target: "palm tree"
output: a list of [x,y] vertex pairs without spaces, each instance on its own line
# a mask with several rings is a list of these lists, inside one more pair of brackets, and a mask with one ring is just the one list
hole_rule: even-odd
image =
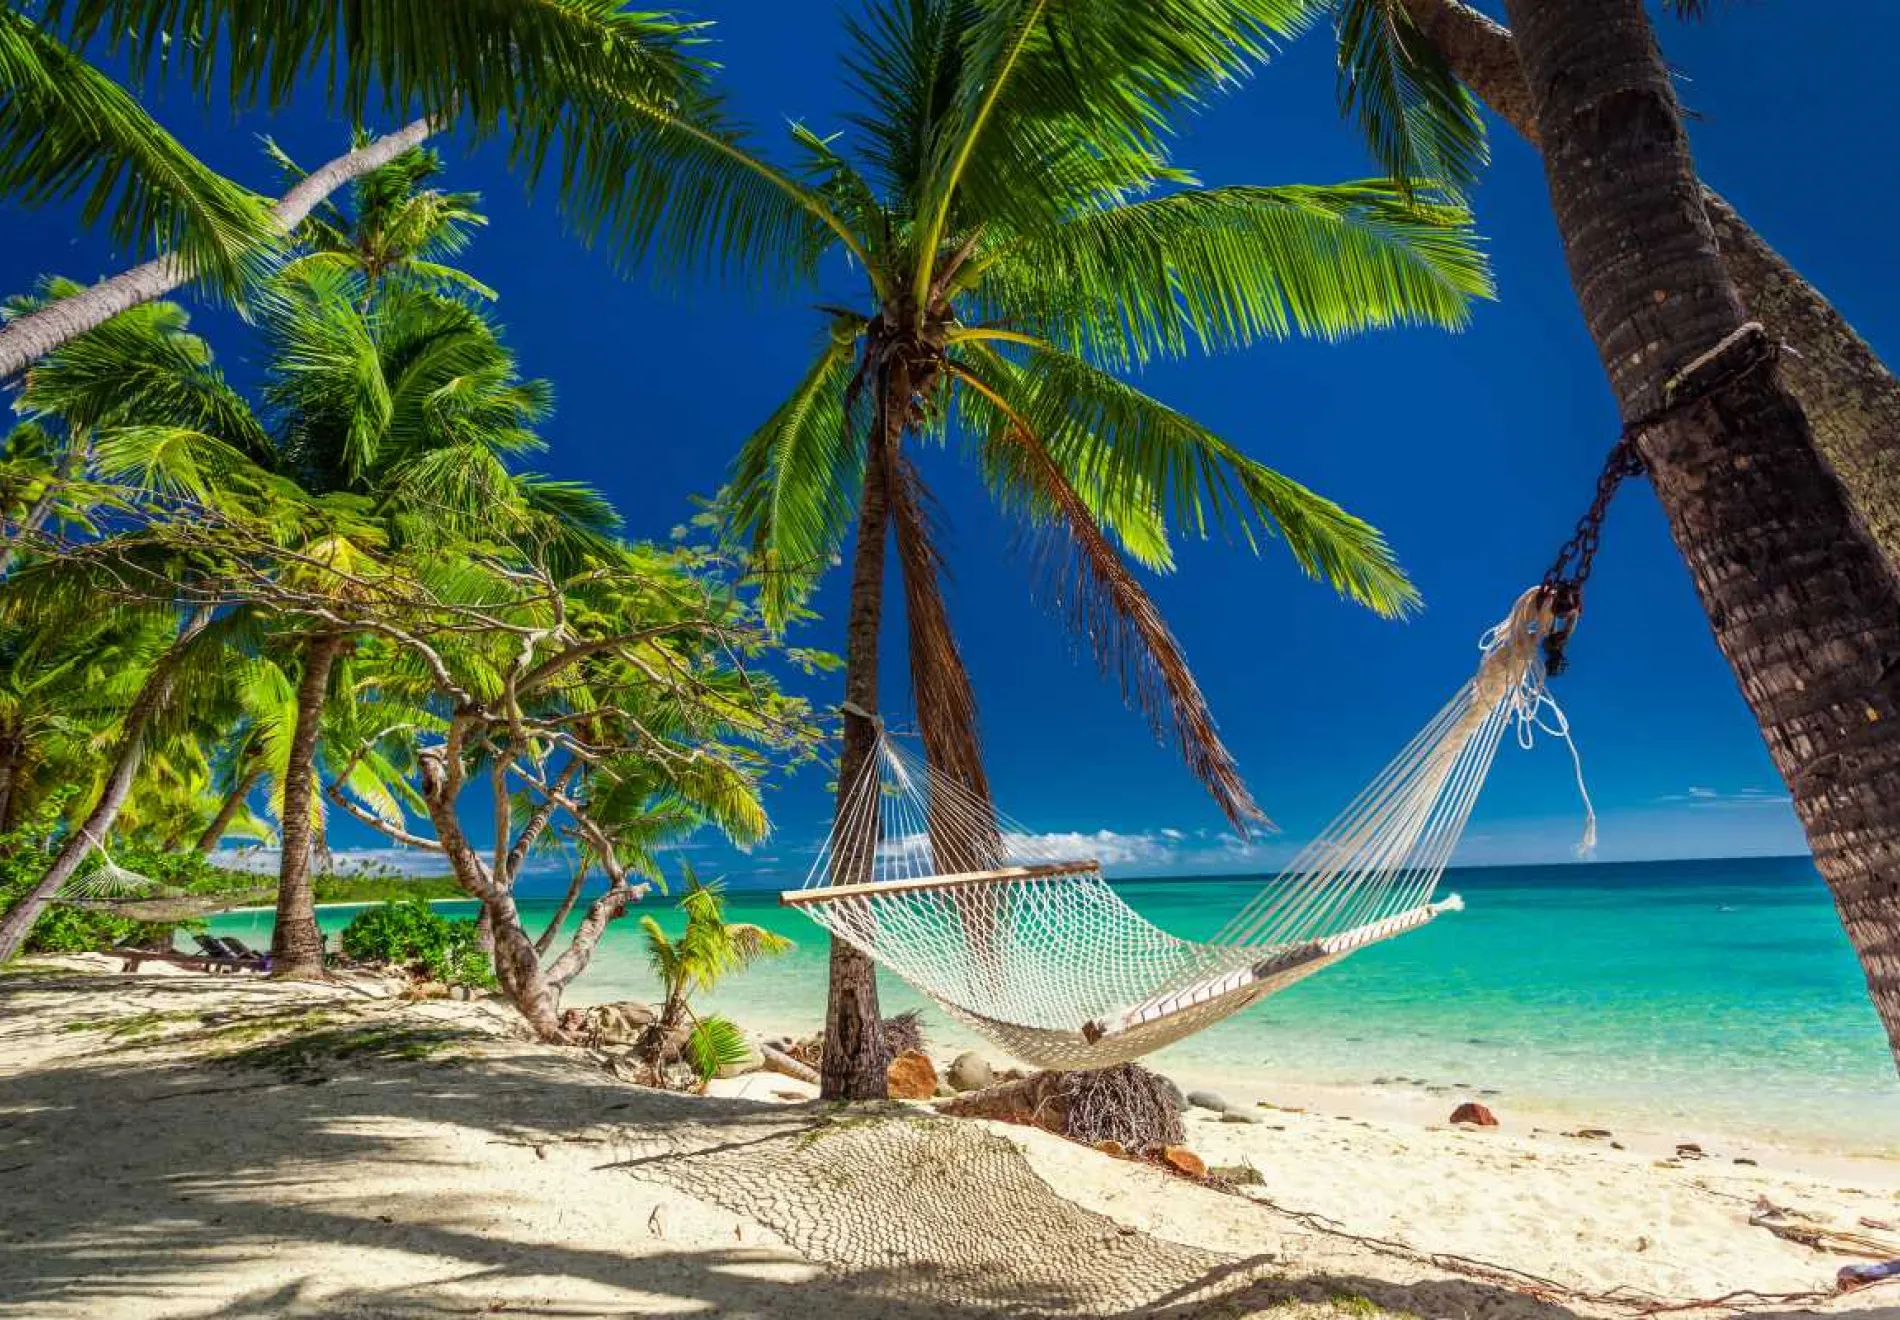
[[[1331,339],[1398,323],[1456,326],[1489,284],[1462,208],[1415,199],[1395,184],[1196,188],[1164,152],[1171,118],[1235,78],[1276,36],[1298,30],[1316,7],[1275,1],[1084,7],[1025,0],[879,0],[851,29],[850,76],[865,105],[850,121],[859,149],[796,127],[796,167],[754,167],[823,223],[821,250],[842,253],[863,288],[855,305],[832,307],[817,356],[784,403],[742,449],[732,476],[730,510],[758,565],[769,616],[783,620],[856,529],[847,638],[846,709],[874,713],[885,542],[894,534],[902,570],[915,708],[930,763],[985,799],[972,693],[948,622],[916,449],[956,442],[1003,508],[1035,529],[1073,629],[1179,750],[1237,828],[1259,818],[1181,651],[1133,570],[1171,567],[1170,528],[1226,527],[1251,543],[1282,538],[1303,569],[1384,615],[1403,613],[1415,596],[1376,530],[1125,382],[1115,371],[1198,347],[1223,350],[1296,333]],[[834,942],[824,1085],[828,1097],[883,1094],[874,978],[861,954]],[[848,715],[839,773],[850,784],[871,748],[871,725]],[[981,869],[995,840],[961,849],[942,837],[937,861],[951,869]]]
[[710,1077],[724,1061],[743,1050],[744,1040],[730,1022],[716,1016],[699,1017],[689,1006],[692,993],[711,991],[721,980],[762,960],[788,952],[793,946],[788,938],[754,924],[726,920],[723,887],[718,881],[702,883],[688,866],[686,891],[678,903],[687,921],[678,940],[669,937],[654,916],[644,914],[640,920],[649,966],[663,987],[659,1016],[648,1030],[642,1046],[650,1064],[658,1067],[669,1047],[682,1039],[702,1078]]
[[[731,129],[706,85],[710,64],[698,54],[704,26],[618,0],[470,0],[418,10],[411,0],[313,0],[291,6],[254,0],[54,0],[33,6],[14,0],[0,17],[0,197],[32,205],[84,193],[86,223],[104,221],[129,250],[157,257],[0,330],[0,380],[118,313],[196,281],[234,300],[319,201],[352,179],[442,131],[456,129],[472,143],[507,134],[511,161],[531,184],[551,165],[564,213],[577,232],[631,263],[647,255],[689,263],[715,250],[738,269],[762,276],[799,245],[811,219],[733,158],[726,146]],[[146,115],[134,98],[85,61],[81,50],[123,59],[136,77],[175,72],[208,99],[214,89],[227,93],[232,110],[261,105],[272,109],[320,87],[332,112],[358,124],[377,109],[416,114],[407,125],[328,163],[273,203],[204,168]]]
[[[403,151],[388,162],[355,178],[347,187],[348,206],[327,200],[317,205],[295,234],[301,249],[285,266],[288,275],[317,267],[354,273],[362,282],[365,300],[373,299],[382,283],[391,279],[417,287],[472,294],[487,301],[497,297],[493,289],[443,259],[463,252],[473,230],[487,225],[486,217],[479,211],[480,195],[472,192],[447,192],[427,186],[443,172],[440,154],[431,149],[417,147]],[[310,177],[273,142],[266,145],[290,182],[299,183]],[[360,129],[353,138],[353,149],[361,149],[372,139]]]
[[[1341,84],[1349,110],[1356,112],[1378,157],[1396,173],[1467,183],[1483,164],[1483,137],[1473,93],[1534,146],[1541,142],[1511,32],[1459,0],[1339,0]],[[1796,350],[1782,361],[1783,376],[1808,417],[1814,437],[1888,560],[1900,566],[1900,381],[1830,302],[1767,243],[1725,199],[1704,184],[1700,195],[1724,266],[1749,312],[1777,340]],[[1707,6],[1684,0],[1669,7],[1698,17]]]
[[[363,277],[312,266],[279,283],[264,319],[273,354],[266,391],[284,467],[314,496],[346,494],[366,501],[386,547],[433,545],[461,554],[467,539],[509,534],[545,520],[561,520],[554,545],[582,546],[606,536],[617,522],[612,510],[585,488],[512,470],[510,460],[542,447],[534,428],[552,406],[547,382],[521,379],[496,329],[465,303],[392,283],[367,302]],[[316,928],[309,872],[317,797],[316,753],[336,669],[353,647],[348,630],[319,627],[302,636],[293,728],[282,777],[282,856],[272,970],[288,977],[319,972],[322,944]],[[311,549],[339,568],[382,547],[337,543]]]
[[1854,515],[1842,488],[1816,450],[1801,408],[1781,382],[1772,343],[1749,322],[1715,247],[1669,77],[1639,0],[1507,0],[1540,134],[1549,188],[1584,317],[1715,632],[1783,775],[1900,1063],[1900,782],[1900,583]]

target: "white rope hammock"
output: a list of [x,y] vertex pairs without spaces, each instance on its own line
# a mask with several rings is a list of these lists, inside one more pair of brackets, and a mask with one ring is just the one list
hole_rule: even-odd
[[1456,895],[1435,902],[1435,891],[1507,728],[1526,746],[1540,729],[1569,742],[1568,726],[1546,690],[1539,645],[1552,620],[1535,589],[1481,639],[1478,670],[1442,710],[1317,838],[1207,943],[1179,939],[1149,923],[1114,893],[1095,859],[1063,856],[879,730],[876,752],[842,798],[835,822],[802,888],[781,896],[838,937],[856,946],[1023,1062],[1047,1068],[1098,1068],[1126,1061],[1186,1037],[1363,948],[1422,926],[1444,911],[1463,908]]

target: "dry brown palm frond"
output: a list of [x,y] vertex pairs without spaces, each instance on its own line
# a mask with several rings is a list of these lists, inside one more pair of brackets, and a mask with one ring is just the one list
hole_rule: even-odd
[[[908,458],[897,457],[891,485],[891,508],[905,596],[913,700],[927,760],[934,772],[950,776],[976,800],[989,803],[992,795],[982,763],[975,699],[967,671],[952,630],[942,592],[943,560],[935,545],[928,510],[929,494]],[[941,871],[980,870],[1001,860],[1001,843],[994,820],[949,822],[937,820],[933,799],[932,840],[934,860]]]
[[[1058,521],[1042,530],[1038,559],[1053,585],[1056,604],[1070,615],[1071,633],[1089,647],[1101,670],[1118,678],[1124,698],[1146,715],[1158,739],[1172,726],[1180,754],[1235,829],[1245,836],[1253,827],[1271,826],[1241,779],[1236,762],[1218,734],[1213,714],[1183,653],[1154,602],[1092,516],[1086,504],[1030,429],[1019,423],[994,442],[1019,446],[1025,473],[1058,512]],[[1005,412],[1013,414],[999,394],[968,368],[957,366],[954,373]]]

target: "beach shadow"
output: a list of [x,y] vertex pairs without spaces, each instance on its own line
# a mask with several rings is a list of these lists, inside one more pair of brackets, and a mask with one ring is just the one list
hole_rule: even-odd
[[[1299,1304],[1516,1320],[1565,1320],[1576,1313],[1485,1282],[1438,1279],[1401,1283],[1341,1271],[1276,1278],[1272,1259],[1235,1257],[1141,1235],[1055,1195],[1011,1142],[983,1128],[897,1108],[867,1111],[681,1096],[627,1085],[565,1053],[467,1031],[400,1007],[317,1005],[334,1018],[283,1034],[309,1002],[265,986],[234,1001],[228,985],[175,977],[44,980],[0,980],[0,1033],[70,1032],[68,1058],[0,1079],[0,1315],[164,1315],[190,1317],[434,1316],[491,1313],[562,1317],[651,1311],[860,1320],[996,1314],[1085,1314],[1106,1320],[1246,1316]],[[550,1168],[571,1181],[575,1206],[603,1210],[614,1231],[568,1242],[501,1216],[477,1179],[483,1145],[516,1147],[515,1171]],[[694,1206],[768,1229],[778,1239],[691,1250],[667,1244],[659,1213]],[[350,1185],[386,1162],[434,1179],[428,1196],[404,1199]],[[341,1278],[307,1271],[309,1244],[403,1264]],[[217,1044],[217,1056],[168,1055],[189,1041]],[[126,1022],[173,1034],[163,1046],[125,1031]]]

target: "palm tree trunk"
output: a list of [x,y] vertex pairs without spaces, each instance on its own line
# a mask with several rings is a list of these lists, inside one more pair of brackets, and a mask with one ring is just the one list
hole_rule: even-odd
[[303,670],[297,693],[295,725],[283,778],[280,875],[271,950],[272,976],[312,980],[323,975],[323,942],[315,915],[311,868],[313,836],[312,815],[316,786],[315,756],[331,673],[347,639],[340,633],[324,632],[313,635],[306,644]]
[[0,833],[10,832],[9,822],[13,814],[13,802],[18,772],[24,752],[24,739],[16,729],[8,728],[0,737]]
[[194,844],[194,851],[208,858],[215,850],[246,800],[265,774],[265,766],[260,762],[243,773],[222,802],[216,814]]
[[[1718,194],[1704,186],[1700,194],[1722,261],[1749,314],[1776,340],[1796,350],[1781,363],[1785,382],[1806,413],[1812,434],[1886,558],[1900,566],[1900,382],[1827,299],[1798,273]],[[1512,33],[1458,0],[1402,0],[1407,14],[1466,86],[1534,146],[1541,141]]]
[[190,643],[212,619],[211,607],[203,607],[193,612],[166,652],[153,667],[125,715],[112,766],[97,801],[82,824],[66,840],[37,885],[0,919],[0,964],[8,960],[20,949],[42,911],[92,850],[108,836],[134,784],[150,724],[169,702],[177,669]]
[[[49,304],[0,328],[0,380],[11,378],[40,358],[121,313],[173,292],[189,283],[195,274],[189,264],[174,254],[165,254],[100,282],[78,294]],[[288,236],[320,202],[345,184],[387,163],[432,135],[438,124],[427,116],[333,160],[303,178],[274,205],[272,213],[277,231]]]
[[[857,529],[847,626],[845,692],[854,710],[873,715],[878,711],[878,660],[889,515],[889,484],[892,458],[903,426],[904,410],[891,410],[884,401],[894,397],[908,400],[908,377],[902,366],[894,366],[889,381],[881,381],[878,420],[868,441],[866,468]],[[887,1053],[883,1039],[874,962],[853,945],[831,938],[828,998],[821,1072],[822,1099],[861,1100],[888,1098]],[[844,813],[848,792],[868,766],[875,749],[876,725],[856,713],[844,716],[837,812]],[[841,848],[833,861],[832,884],[861,883],[871,878],[877,840],[872,837],[861,850]]]
[[[1871,995],[1900,1061],[1900,581],[1850,509],[1846,494],[1813,446],[1805,417],[1773,367],[1772,344],[1744,330],[1744,306],[1717,252],[1667,73],[1639,0],[1506,0],[1542,140],[1548,185],[1578,298],[1625,419],[1645,417],[1660,405],[1672,379],[1706,398],[1641,431],[1638,443],[1722,650],[1764,732],[1867,978]],[[1765,369],[1754,365],[1725,343],[1756,352]]]

